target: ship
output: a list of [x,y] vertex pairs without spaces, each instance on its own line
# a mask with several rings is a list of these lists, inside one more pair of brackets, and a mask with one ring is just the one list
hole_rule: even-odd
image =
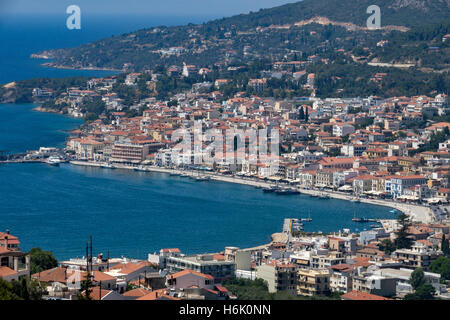
[[51,165],[54,166],[60,166],[58,165],[62,162],[61,159],[57,156],[51,156],[45,160],[46,163]]
[[114,167],[111,163],[103,163],[102,165],[101,163],[101,168],[115,169],[115,165]]
[[263,188],[262,187],[263,192],[269,193],[270,192],[274,192],[279,189],[277,186],[271,186]]
[[299,194],[300,192],[294,188],[277,188],[274,192],[279,195],[288,195]]
[[209,181],[211,178],[208,176],[198,176],[194,178],[196,182],[197,181],[199,182],[202,181]]
[[149,171],[145,166],[141,165],[138,165],[140,166],[134,168],[135,171]]
[[354,222],[359,222],[363,223],[371,221],[369,220],[371,219],[363,218],[358,218],[356,217],[351,220]]
[[312,220],[311,216],[310,218],[310,213],[309,211],[308,218],[301,218],[300,221],[305,222],[311,222]]

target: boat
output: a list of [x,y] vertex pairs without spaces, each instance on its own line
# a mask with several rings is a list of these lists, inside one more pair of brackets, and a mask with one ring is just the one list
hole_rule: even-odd
[[370,222],[368,221],[373,220],[375,219],[360,218],[356,217],[356,213],[354,211],[354,217],[352,219],[353,222],[361,222],[359,223]]
[[103,163],[102,165],[101,163],[101,168],[115,169],[115,166],[110,163]]
[[263,192],[269,193],[270,192],[274,192],[279,189],[277,188],[279,187],[274,186],[270,186],[268,187],[262,188]]
[[311,216],[310,218],[310,213],[309,211],[308,218],[303,218],[299,219],[303,222],[303,221],[306,222],[311,222],[312,220]]
[[140,166],[134,168],[135,171],[149,171],[145,166],[141,165],[138,165]]
[[369,222],[369,219],[365,218],[356,218],[356,217],[351,220],[354,222],[358,222],[362,223]]
[[355,203],[360,203],[360,199],[358,198],[353,198],[351,201]]
[[293,188],[277,188],[274,192],[279,195],[289,195],[298,194],[301,193],[297,190]]
[[198,176],[194,178],[195,180],[199,182],[202,181],[209,181],[211,178],[207,176]]
[[328,194],[322,193],[320,196],[319,194],[319,198],[324,199],[330,199],[330,196]]
[[392,213],[397,213],[397,210],[395,209],[393,209],[388,212]]
[[62,162],[61,159],[57,156],[51,156],[45,160],[46,163],[51,165],[54,166],[60,166],[58,165]]

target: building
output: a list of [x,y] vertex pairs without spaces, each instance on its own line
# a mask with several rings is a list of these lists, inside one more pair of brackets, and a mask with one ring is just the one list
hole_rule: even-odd
[[377,274],[368,273],[363,275],[354,276],[352,280],[352,290],[362,292],[378,295],[386,297],[390,297],[395,296],[396,292],[396,288],[397,280],[396,278],[382,276]]
[[236,268],[236,263],[233,261],[226,261],[223,256],[218,257],[218,255],[212,254],[200,254],[202,255],[182,256],[170,256],[166,258],[166,266],[169,271],[172,272],[182,271],[187,269],[195,271],[200,273],[212,275],[215,279],[219,282],[225,278],[234,276]]
[[354,126],[347,124],[337,124],[333,126],[333,135],[336,136],[341,137],[346,136],[355,132],[355,130]]
[[325,295],[329,294],[331,292],[330,283],[330,272],[327,270],[318,270],[302,269],[298,269],[298,278],[297,293],[304,296]]
[[405,266],[416,268],[420,267],[421,268],[428,269],[430,265],[438,256],[437,252],[435,250],[427,248],[424,244],[416,242],[410,249],[398,249],[392,253],[392,257],[397,260],[403,263],[404,267]]
[[391,177],[390,181],[387,186],[388,188],[388,185],[390,190],[389,190],[393,197],[394,198],[396,198],[402,195],[403,195],[405,190],[416,185],[422,185],[427,183],[427,181],[425,177],[418,175],[408,175],[410,176],[405,176]]
[[345,258],[342,252],[332,251],[325,255],[313,255],[311,258],[311,268],[319,270],[327,269],[335,265],[340,264],[345,262]]
[[291,294],[295,294],[297,285],[297,275],[296,266],[293,264],[287,264],[276,261],[271,261],[271,262],[258,266],[256,270],[256,277],[265,280],[268,284],[268,289],[271,293],[280,291],[287,292]]
[[183,289],[195,286],[196,287],[201,288],[214,289],[214,277],[208,274],[201,273],[191,270],[186,269],[186,270],[181,271],[171,275],[167,275],[167,286],[174,289]]
[[30,275],[30,257],[28,253],[23,253],[20,248],[20,242],[18,237],[11,235],[8,229],[6,232],[0,232],[0,278],[7,281],[16,280],[20,279],[21,277]]
[[352,290],[352,278],[355,269],[354,266],[347,264],[339,264],[330,267],[330,288],[332,292],[341,292],[346,293]]
[[392,300],[392,299],[376,295],[364,292],[358,291],[351,291],[341,296],[341,300]]

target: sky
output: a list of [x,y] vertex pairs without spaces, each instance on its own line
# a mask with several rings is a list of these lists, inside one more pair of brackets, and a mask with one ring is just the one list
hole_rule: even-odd
[[14,15],[15,14],[55,14],[60,13],[65,14],[66,8],[70,5],[78,5],[83,13],[90,14],[121,14],[128,15],[137,14],[160,15],[176,16],[191,15],[203,15],[226,16],[253,11],[257,11],[262,8],[269,8],[288,3],[296,2],[300,0],[0,0],[0,14]]

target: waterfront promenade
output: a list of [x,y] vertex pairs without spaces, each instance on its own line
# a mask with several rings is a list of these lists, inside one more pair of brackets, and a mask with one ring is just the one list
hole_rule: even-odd
[[[412,220],[425,223],[430,223],[434,222],[434,217],[430,208],[425,206],[398,202],[393,200],[373,199],[360,198],[359,201],[365,203],[389,207],[405,213],[410,216]],[[201,175],[210,177],[211,180],[240,184],[257,187],[271,187],[275,182],[260,180],[261,179],[239,176],[230,176],[217,173],[207,172],[202,172]],[[334,191],[315,190],[307,189],[300,189],[301,193],[309,195],[318,196],[325,194],[332,198],[350,201],[355,198],[350,194]],[[193,170],[181,170],[152,166],[145,166],[145,171],[180,175],[183,174],[188,174],[192,176],[197,176],[199,173]],[[80,161],[70,161],[71,164],[76,165],[102,167],[103,163]],[[134,170],[137,167],[119,164],[114,164],[114,167],[120,169]]]

